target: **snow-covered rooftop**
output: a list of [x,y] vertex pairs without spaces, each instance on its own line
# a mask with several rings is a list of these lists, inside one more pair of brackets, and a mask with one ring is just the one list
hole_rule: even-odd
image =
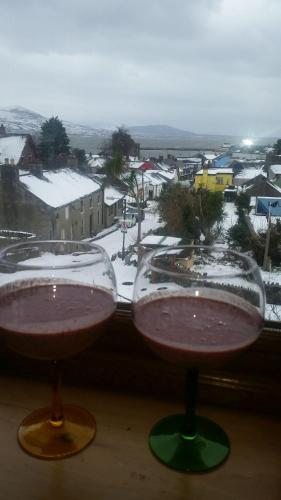
[[212,154],[205,154],[203,155],[206,160],[211,161],[218,157],[220,155]]
[[16,165],[18,163],[21,157],[24,147],[26,143],[26,136],[18,135],[20,136],[13,136],[0,138],[0,164],[4,164],[6,158],[14,160]]
[[245,168],[235,176],[236,178],[248,180],[252,179],[258,176],[259,175],[264,175],[262,176],[266,177],[266,175],[262,168],[263,167],[258,168],[254,167],[249,167]]
[[177,157],[177,161],[182,161],[190,163],[196,163],[201,164],[202,162],[201,158],[195,157]]
[[105,163],[105,159],[97,156],[95,157],[93,156],[88,162],[90,167],[95,168],[101,168],[103,167]]
[[148,180],[150,184],[155,186],[160,185],[166,182],[166,180],[162,177],[164,176],[159,175],[158,176],[159,172],[158,170],[150,170],[145,172],[144,177]]
[[109,186],[104,188],[104,202],[107,206],[111,206],[115,203],[124,198],[125,194],[118,190],[114,187],[113,186]]
[[65,168],[57,171],[43,171],[43,179],[31,174],[27,174],[20,170],[20,180],[32,194],[48,205],[55,208],[66,205],[80,198],[82,198],[101,189],[99,184],[87,177],[69,168]]
[[[233,174],[233,169],[231,168],[217,168],[219,169],[214,168],[210,168],[209,170],[208,168],[208,175],[228,174]],[[196,175],[203,175],[204,170],[202,169],[198,171]]]
[[169,165],[162,163],[156,163],[156,166],[160,168],[160,169],[165,171],[169,171],[171,167]]
[[130,161],[128,167],[129,165],[129,168],[135,169],[139,169],[144,163],[144,161]]
[[281,164],[273,164],[275,165],[271,165],[270,168],[273,174],[274,173],[276,175],[281,175]]
[[176,175],[176,171],[174,170],[172,171],[158,171],[158,175],[159,175],[165,179],[167,180],[171,180],[175,179]]

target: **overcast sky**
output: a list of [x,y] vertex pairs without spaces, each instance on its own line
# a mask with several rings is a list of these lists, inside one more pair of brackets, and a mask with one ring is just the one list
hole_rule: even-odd
[[121,125],[165,124],[200,133],[220,133],[273,136],[281,132],[281,63],[280,59],[281,35],[281,0],[23,0],[1,0],[0,5],[0,107],[20,105],[47,116],[58,115],[61,119],[92,125],[99,123]]

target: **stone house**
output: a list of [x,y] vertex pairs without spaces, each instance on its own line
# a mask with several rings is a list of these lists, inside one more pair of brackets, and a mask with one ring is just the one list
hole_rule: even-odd
[[116,218],[122,216],[123,206],[123,200],[127,192],[122,191],[112,184],[104,187],[104,195],[103,216],[105,228],[115,223]]
[[49,239],[75,239],[79,240],[90,237],[102,230],[104,226],[103,217],[103,194],[100,184],[70,168],[55,170],[42,171],[38,170],[36,174],[26,170],[20,170],[13,164],[0,165],[0,228],[24,231],[35,233],[37,237]]

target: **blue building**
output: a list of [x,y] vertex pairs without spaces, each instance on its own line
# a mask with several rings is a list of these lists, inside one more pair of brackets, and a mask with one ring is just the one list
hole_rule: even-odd
[[228,155],[222,155],[214,160],[214,167],[217,168],[222,168],[226,167],[230,164],[232,160],[230,156]]
[[281,196],[279,197],[257,197],[256,200],[256,214],[259,215],[268,215],[270,208],[270,214],[273,216],[277,217],[281,216]]

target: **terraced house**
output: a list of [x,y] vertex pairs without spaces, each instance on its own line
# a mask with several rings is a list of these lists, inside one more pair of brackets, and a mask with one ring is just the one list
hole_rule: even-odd
[[103,228],[103,193],[100,184],[76,171],[69,168],[54,170],[42,171],[38,166],[37,171],[21,170],[16,165],[7,163],[0,166],[0,225],[2,229],[26,231],[35,233],[37,237],[51,239],[74,239],[78,240],[92,236]]

